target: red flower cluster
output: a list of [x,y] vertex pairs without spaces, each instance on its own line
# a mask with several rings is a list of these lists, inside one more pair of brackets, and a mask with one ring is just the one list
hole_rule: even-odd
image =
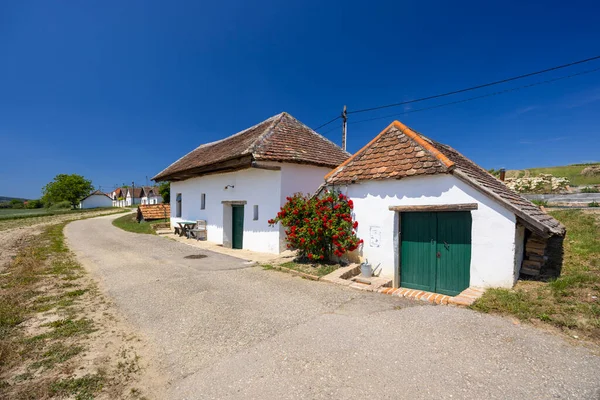
[[300,257],[312,260],[320,260],[329,259],[333,255],[340,257],[346,252],[355,250],[364,241],[357,239],[356,232],[359,223],[352,219],[353,202],[341,193],[326,192],[318,197],[309,197],[297,194],[292,197],[287,197],[287,202],[277,214],[277,217],[268,221],[271,226],[279,222],[286,228],[285,232],[288,240],[288,248],[297,249]]

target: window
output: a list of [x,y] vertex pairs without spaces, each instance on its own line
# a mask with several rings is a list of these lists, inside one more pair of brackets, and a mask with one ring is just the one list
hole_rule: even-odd
[[206,203],[205,205],[206,196],[203,192],[201,195],[201,204],[200,209],[203,210],[205,209]]
[[253,220],[255,220],[255,221],[259,219],[259,210],[258,205],[254,205],[253,208]]
[[176,217],[181,217],[182,215],[182,194],[180,193],[178,193],[176,197]]

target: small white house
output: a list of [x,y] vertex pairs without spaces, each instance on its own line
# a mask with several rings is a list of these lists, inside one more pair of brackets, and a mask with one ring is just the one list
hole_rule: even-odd
[[155,186],[151,187],[152,186],[143,186],[141,195],[140,204],[146,205],[159,204],[163,203],[163,199],[159,192],[159,188]]
[[269,227],[268,220],[275,217],[288,196],[298,192],[312,193],[322,184],[324,175],[350,156],[342,149],[286,113],[281,113],[236,134],[219,141],[202,145],[180,159],[154,177],[153,181],[170,181],[171,209],[171,223],[174,227],[177,222],[207,220],[207,239],[227,247],[277,254],[286,249],[285,235],[280,225]]
[[105,207],[112,207],[113,203],[110,196],[98,190],[96,190],[81,200],[79,204],[79,209],[87,209]]
[[127,205],[126,202],[127,188],[116,188],[111,194],[112,202],[112,206],[115,207],[124,207]]
[[375,267],[380,266],[382,275],[393,279],[394,287],[405,287],[455,296],[468,287],[512,287],[523,270],[537,269],[538,274],[560,270],[565,229],[559,222],[519,195],[507,188],[505,184],[450,147],[434,141],[395,121],[363,148],[326,176],[327,185],[345,194],[354,202],[355,219],[360,223],[356,234],[365,241],[360,255]]
[[125,202],[126,206],[136,205],[137,204],[141,204],[142,191],[142,187],[136,187],[132,188],[127,188],[126,191]]

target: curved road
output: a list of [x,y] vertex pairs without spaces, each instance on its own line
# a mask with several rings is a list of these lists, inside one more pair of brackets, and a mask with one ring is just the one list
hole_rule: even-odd
[[[198,249],[157,236],[127,233],[112,226],[111,221],[118,215],[72,222],[66,228],[68,243],[87,269],[91,271],[131,323],[151,340],[157,350],[156,360],[168,379],[168,399],[317,399],[333,397],[343,399],[385,398],[538,399],[558,398],[585,399],[600,397],[600,358],[582,346],[572,346],[560,338],[527,326],[515,325],[507,319],[446,306],[434,306],[378,294],[366,293],[325,283],[308,281],[282,273],[246,266],[242,260]],[[186,259],[187,255],[204,255],[204,258]]]

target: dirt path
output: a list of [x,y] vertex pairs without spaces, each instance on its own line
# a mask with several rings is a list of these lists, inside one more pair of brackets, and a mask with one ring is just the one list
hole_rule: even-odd
[[[514,324],[511,320],[453,307],[429,305],[292,277],[288,274],[246,266],[237,259],[188,246],[153,235],[138,235],[112,228],[110,216],[69,224],[66,232],[70,245],[84,265],[102,281],[102,286],[131,323],[147,335],[158,351],[157,363],[168,378],[166,398],[213,399],[387,398],[538,399],[558,398],[587,399],[600,397],[600,358],[584,347],[574,346],[560,338],[528,326]],[[186,255],[206,256],[190,260]]]

